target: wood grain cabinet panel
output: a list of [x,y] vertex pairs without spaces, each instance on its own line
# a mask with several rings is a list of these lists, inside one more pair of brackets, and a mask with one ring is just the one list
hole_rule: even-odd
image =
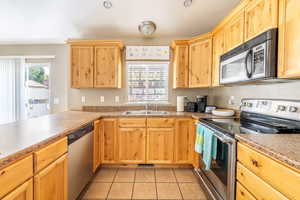
[[35,172],[39,171],[49,165],[50,163],[54,161],[67,152],[68,148],[67,137],[65,137],[55,142],[36,152],[34,152],[34,158],[35,168]]
[[74,88],[93,88],[93,68],[94,56],[93,49],[95,49],[91,46],[72,46],[71,49],[71,87]]
[[146,127],[146,120],[147,122],[146,118],[137,118],[133,117],[135,118],[119,118],[119,127],[126,128],[131,128]]
[[121,53],[120,49],[116,46],[117,47],[111,46],[95,46],[95,66],[94,70],[95,74],[94,79],[94,87],[97,88],[120,88],[121,86]]
[[33,180],[31,179],[29,180],[14,190],[3,198],[2,200],[33,200]]
[[151,118],[147,118],[147,127],[156,128],[170,128],[174,127],[175,123],[175,119],[173,118],[166,118],[155,117]]
[[256,198],[245,188],[238,182],[236,182],[236,200],[256,200]]
[[174,129],[172,128],[148,128],[147,131],[147,163],[151,163],[156,164],[173,163],[174,159]]
[[181,40],[179,41],[173,41],[172,46],[174,52],[173,61],[173,88],[188,88],[189,86],[189,48],[188,41],[186,40]]
[[214,34],[213,37],[213,56],[212,75],[212,87],[216,87],[220,86],[220,81],[219,83],[220,75],[220,58],[221,56],[224,52],[224,32],[225,31],[221,30],[220,31]]
[[269,29],[278,27],[278,0],[252,0],[245,8],[245,40],[248,40]]
[[96,120],[94,123],[93,140],[93,171],[95,172],[100,165],[101,163],[101,144],[100,146],[101,140],[100,138],[102,129],[101,122],[101,120]]
[[279,192],[273,188],[272,187],[257,176],[241,164],[238,161],[237,166],[237,180],[251,192],[256,198],[257,199],[261,199],[280,200],[286,200],[288,199]]
[[189,64],[189,87],[192,88],[197,88],[210,87],[211,85],[211,79],[212,57],[212,39],[210,35],[209,37],[197,40],[196,42],[192,42],[190,45]]
[[3,169],[0,169],[0,198],[7,194],[18,186],[20,185],[33,176],[33,156],[31,155],[14,163]]
[[300,14],[299,16],[300,10],[300,0],[280,0],[279,3],[279,49],[278,76],[281,78],[300,78],[300,59],[299,55],[300,43]]
[[274,160],[251,148],[243,144],[238,143],[237,152],[237,158],[240,163],[247,168],[252,172],[285,196],[290,199],[300,199],[300,192],[299,188],[300,184],[300,175],[299,171],[296,171]]
[[115,118],[108,118],[106,119],[102,119],[102,123],[101,144],[101,162],[104,163],[115,163],[117,160],[117,126],[117,119]]
[[193,162],[194,151],[193,150],[194,143],[193,138],[194,140],[193,134],[195,133],[192,133],[190,128],[190,124],[192,120],[188,118],[183,118],[179,119],[176,119],[175,128],[175,144],[174,151],[175,163],[190,164]]
[[68,182],[67,173],[67,155],[65,154],[53,163],[51,164],[34,176],[34,199],[39,200],[67,200],[67,180]]
[[129,163],[145,163],[146,161],[146,129],[144,128],[120,128],[118,132],[118,150],[119,154],[118,159],[120,162]]
[[243,8],[239,13],[232,17],[232,19],[226,24],[224,28],[225,46],[225,52],[226,52],[236,47],[244,42],[244,13],[245,15]]

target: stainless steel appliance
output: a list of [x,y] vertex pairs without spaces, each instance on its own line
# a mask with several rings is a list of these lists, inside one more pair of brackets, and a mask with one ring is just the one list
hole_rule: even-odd
[[207,96],[197,96],[196,98],[197,108],[197,112],[201,112],[204,113],[207,105]]
[[213,199],[222,200],[235,200],[235,187],[236,153],[236,147],[235,134],[300,134],[300,101],[261,99],[242,99],[240,118],[224,119],[202,119],[198,122],[212,130],[217,138],[217,154],[216,159],[212,161],[211,169],[205,171],[205,164],[201,162],[199,167],[196,171],[198,172],[199,176]]
[[243,82],[256,81],[262,80],[275,79],[277,75],[277,29],[271,29],[267,31],[250,40],[230,51],[221,56],[220,61],[220,84],[231,84]]
[[80,193],[89,182],[93,176],[92,164],[93,160],[93,142],[92,144],[93,122],[75,131],[68,135],[68,200],[76,200]]

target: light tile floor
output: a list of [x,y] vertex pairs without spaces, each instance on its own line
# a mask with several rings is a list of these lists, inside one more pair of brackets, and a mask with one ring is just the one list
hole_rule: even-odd
[[104,168],[99,170],[88,189],[83,198],[85,200],[101,200],[105,199],[114,200],[127,200],[131,199],[138,200],[175,200],[179,199],[190,200],[207,200],[205,195],[198,182],[198,180],[192,169],[165,169],[143,168],[134,169],[122,168],[118,169]]

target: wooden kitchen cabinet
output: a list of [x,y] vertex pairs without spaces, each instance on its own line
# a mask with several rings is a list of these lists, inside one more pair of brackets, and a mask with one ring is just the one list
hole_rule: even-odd
[[40,171],[37,175],[34,176],[34,199],[39,200],[67,200],[67,180],[68,182],[67,173],[67,155],[65,154],[44,169]]
[[256,200],[256,198],[245,188],[238,182],[236,182],[236,200]]
[[278,27],[278,0],[253,0],[249,2],[249,3],[245,8],[245,40],[248,40],[269,29]]
[[177,40],[172,42],[173,53],[173,88],[188,88],[189,86],[189,45],[187,40]]
[[122,63],[121,58],[121,51],[119,47],[115,46],[95,46],[95,65],[94,72],[95,70],[94,83],[94,87],[97,88],[121,88]]
[[212,87],[216,87],[220,86],[220,57],[224,52],[224,30],[222,29],[214,34],[213,37],[213,56],[212,75]]
[[300,14],[299,16],[300,10],[300,0],[280,0],[279,3],[279,43],[278,54],[279,58],[278,63],[278,78],[300,78],[300,61],[299,57],[300,41]]
[[192,163],[193,162],[194,150],[193,146],[195,141],[192,139],[194,139],[193,134],[195,134],[196,133],[192,133],[190,128],[190,124],[192,120],[189,118],[178,118],[180,119],[176,119],[175,128],[175,139],[174,153],[175,163],[188,164]]
[[118,161],[122,163],[146,163],[146,129],[144,128],[119,128],[118,135]]
[[211,79],[212,57],[212,39],[211,34],[208,34],[204,35],[199,37],[199,38],[188,41],[190,42],[189,53],[190,51],[189,58],[189,87],[192,88],[197,88],[210,87],[211,85]]
[[71,87],[74,88],[92,88],[93,86],[93,74],[94,70],[93,66],[94,58],[93,46],[72,46],[71,49]]
[[71,85],[72,88],[121,88],[122,79],[122,54],[123,44],[121,41],[113,40],[69,40],[68,42],[71,46]]
[[94,123],[93,141],[93,171],[95,172],[100,165],[101,163],[101,140],[100,138],[102,130],[101,121],[102,120],[96,120]]
[[236,47],[244,42],[244,13],[244,9],[243,9],[231,18],[229,22],[225,25],[224,30],[225,52],[226,52]]
[[33,200],[33,180],[31,179],[25,182],[25,183],[18,187],[3,198],[2,200]]
[[174,129],[172,128],[148,128],[147,131],[147,163],[160,164],[166,164],[173,163],[174,161]]
[[101,162],[105,164],[110,163],[116,163],[117,161],[117,136],[118,120],[115,118],[109,118],[105,119],[102,119],[102,123],[101,142]]

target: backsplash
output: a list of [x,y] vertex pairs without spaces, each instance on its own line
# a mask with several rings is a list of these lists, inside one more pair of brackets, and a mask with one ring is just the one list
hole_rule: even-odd
[[[242,98],[262,98],[283,99],[300,100],[300,94],[299,90],[300,86],[300,81],[293,81],[293,82],[273,84],[261,85],[248,85],[238,86],[219,88],[214,88],[209,90],[209,104],[216,105],[216,106],[230,108],[234,109],[238,109]],[[229,104],[229,99],[235,104],[231,105]],[[233,95],[234,99],[230,99]]]

